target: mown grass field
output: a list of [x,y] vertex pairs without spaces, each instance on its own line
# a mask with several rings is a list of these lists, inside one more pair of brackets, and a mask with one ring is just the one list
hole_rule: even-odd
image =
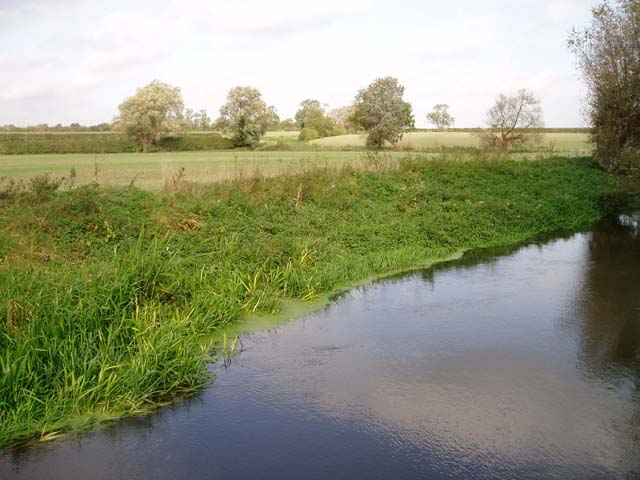
[[[411,132],[404,135],[399,145],[403,148],[419,148],[456,147],[479,147],[479,140],[469,132]],[[543,135],[542,147],[548,147],[553,146],[558,153],[578,156],[591,155],[592,149],[588,141],[588,134],[582,133],[547,133]],[[361,147],[365,145],[367,135],[352,134],[313,140],[309,143],[320,146],[331,147]]]
[[358,170],[349,165],[314,168],[300,174],[276,177],[250,176],[213,184],[178,182],[156,192],[133,187],[83,186],[56,192],[41,184],[19,191],[0,190],[0,445],[8,445],[20,438],[52,439],[64,431],[85,428],[109,418],[144,412],[201,388],[208,380],[206,365],[212,354],[207,338],[255,313],[278,314],[289,301],[312,302],[351,283],[378,275],[422,266],[431,259],[443,258],[464,249],[520,242],[540,234],[579,227],[602,216],[602,198],[617,190],[604,173],[590,168],[586,159],[551,159],[543,162],[478,159],[474,162],[423,158],[371,157]]

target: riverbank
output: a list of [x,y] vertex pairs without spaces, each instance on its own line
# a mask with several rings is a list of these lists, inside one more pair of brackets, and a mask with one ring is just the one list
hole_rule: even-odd
[[206,363],[211,360],[209,346],[202,340],[252,314],[278,315],[287,301],[312,302],[342,286],[373,276],[423,266],[428,259],[443,258],[464,249],[511,244],[549,232],[574,229],[598,219],[603,213],[602,199],[622,189],[582,160],[471,162],[372,158],[362,171],[348,167],[315,169],[301,174],[275,178],[247,177],[212,185],[188,183],[176,175],[160,193],[130,187],[108,188],[93,184],[57,192],[45,185],[32,185],[28,192],[5,190],[0,205],[0,365],[1,445],[23,438],[53,439],[59,432],[87,427],[105,419],[144,412],[198,390],[208,381]]

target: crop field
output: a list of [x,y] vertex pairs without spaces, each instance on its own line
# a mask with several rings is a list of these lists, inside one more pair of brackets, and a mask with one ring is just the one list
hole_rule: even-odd
[[[184,180],[190,181],[211,182],[253,175],[273,176],[285,173],[292,173],[305,171],[313,167],[338,166],[348,163],[357,164],[363,160],[364,152],[350,151],[203,151],[188,152],[100,154],[0,155],[0,177],[27,180],[36,176],[48,173],[56,177],[67,176],[73,167],[77,175],[76,180],[77,184],[86,184],[94,181],[106,185],[126,185],[133,184],[139,187],[150,189],[160,188],[183,169]],[[402,155],[399,151],[391,155]]]
[[[412,132],[404,135],[399,145],[403,148],[426,148],[449,147],[479,147],[479,140],[469,132]],[[540,146],[545,147],[553,146],[560,153],[574,155],[590,155],[592,150],[591,146],[588,142],[588,133],[546,133]],[[365,145],[367,135],[351,134],[312,140],[310,143],[320,146],[331,147],[360,147]]]

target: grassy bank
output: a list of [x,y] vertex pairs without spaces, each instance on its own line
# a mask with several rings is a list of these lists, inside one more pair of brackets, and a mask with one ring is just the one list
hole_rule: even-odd
[[444,257],[462,249],[513,243],[561,229],[574,229],[601,216],[600,199],[615,188],[602,173],[588,168],[586,160],[475,162],[370,157],[361,169],[325,167],[286,177],[243,177],[217,184],[192,184],[176,177],[168,189],[154,192],[131,187],[110,188],[91,185],[54,193],[38,184],[23,192],[3,190],[0,199],[0,444],[28,436],[51,438],[59,431],[149,409],[200,388],[207,380],[205,365],[210,351],[203,339],[253,313],[277,314],[288,300],[311,301],[348,283],[375,275],[424,265],[428,259]]

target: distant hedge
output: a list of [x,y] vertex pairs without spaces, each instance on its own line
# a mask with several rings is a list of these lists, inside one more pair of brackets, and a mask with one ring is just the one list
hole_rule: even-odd
[[[84,133],[46,133],[25,132],[21,133],[0,133],[0,154],[37,154],[88,153],[116,153],[137,152],[141,150],[140,145],[135,140],[118,133],[90,132]],[[208,132],[206,133],[187,133],[182,135],[165,137],[156,142],[155,149],[162,151],[214,150],[233,148],[232,142],[216,132]]]
[[[583,133],[588,134],[592,132],[592,128],[571,127],[566,128],[551,128],[529,129],[526,131],[541,133]],[[478,128],[452,128],[441,130],[433,128],[416,128],[412,129],[409,129],[410,132],[449,132],[472,133],[478,130]]]
[[177,151],[200,150],[217,150],[234,148],[233,141],[216,132],[209,132],[205,133],[190,133],[177,136],[169,136],[161,138],[155,145],[157,149],[164,151]]

